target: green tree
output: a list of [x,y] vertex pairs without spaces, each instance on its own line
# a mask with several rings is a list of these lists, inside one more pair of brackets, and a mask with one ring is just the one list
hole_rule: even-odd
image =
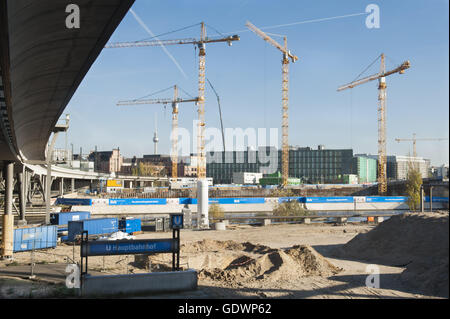
[[[274,217],[275,216],[307,216],[311,213],[303,207],[297,200],[290,200],[276,205],[272,212]],[[292,219],[286,218],[288,219],[282,219],[279,221],[293,221],[296,219]]]
[[407,175],[406,186],[406,191],[408,198],[407,202],[410,209],[414,211],[419,209],[420,205],[420,191],[422,183],[422,177],[419,169],[410,163]]
[[216,204],[211,204],[208,211],[209,217],[210,217],[214,220],[224,218],[224,210],[220,205]]

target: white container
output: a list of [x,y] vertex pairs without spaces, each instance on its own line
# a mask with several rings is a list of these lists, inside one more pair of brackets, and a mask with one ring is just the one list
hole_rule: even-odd
[[214,229],[217,230],[226,230],[226,226],[225,223],[221,222],[218,222],[214,223]]

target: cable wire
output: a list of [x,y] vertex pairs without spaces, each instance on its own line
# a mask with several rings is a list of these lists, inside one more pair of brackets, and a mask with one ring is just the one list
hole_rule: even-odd
[[370,68],[381,56],[381,53],[373,62],[360,73],[352,82],[356,81],[356,80]]
[[160,93],[167,91],[170,89],[173,89],[173,86],[171,86],[167,88],[153,93],[149,94],[139,98],[133,100],[133,101],[137,101],[143,99],[157,94]]
[[174,33],[185,30],[192,27],[200,25],[200,23],[198,23],[185,27],[172,31],[167,32],[157,35],[147,38],[141,40],[135,41],[134,42],[146,41],[163,36]]

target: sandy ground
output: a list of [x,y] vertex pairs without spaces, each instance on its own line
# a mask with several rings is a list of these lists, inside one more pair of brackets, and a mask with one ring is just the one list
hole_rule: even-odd
[[[205,230],[181,230],[181,242],[182,246],[180,263],[183,268],[194,268],[200,272],[199,287],[196,291],[145,297],[176,298],[345,298],[428,298],[432,297],[419,294],[406,283],[401,281],[400,274],[405,268],[382,265],[377,265],[380,272],[379,288],[366,288],[366,279],[370,273],[366,270],[369,263],[356,260],[347,260],[338,258],[335,252],[359,233],[365,233],[376,226],[364,224],[350,224],[339,226],[320,224],[285,224],[261,227],[247,226],[232,226],[225,231]],[[206,259],[211,258],[217,263],[226,255],[223,250],[215,251],[196,251],[192,249],[194,243],[205,239],[212,241],[232,241],[238,243],[249,242],[254,245],[263,245],[278,251],[277,256],[281,254],[284,259],[284,269],[277,271],[283,274],[276,277],[266,275],[259,279],[249,276],[217,279],[204,275],[201,271]],[[340,271],[303,273],[289,272],[299,265],[280,251],[297,245],[306,245],[323,256],[334,267]],[[106,274],[117,274],[147,272],[135,263],[134,256],[110,256],[106,257],[89,257],[89,269],[93,271],[102,271]],[[79,246],[60,245],[55,249],[35,252],[34,259],[36,263],[47,264],[62,264],[74,259],[79,262]],[[226,253],[242,257],[242,253],[269,263],[273,255],[262,255],[256,249],[247,253],[237,250],[231,250]],[[21,252],[14,255],[14,264],[25,265],[30,263],[31,252]],[[152,268],[157,264],[171,264],[171,254],[161,254],[154,257]],[[170,238],[172,233],[149,233],[137,235],[137,239],[152,238]],[[18,297],[12,291],[10,286],[4,286],[0,280],[0,297]],[[0,260],[0,267],[6,267],[7,262]]]

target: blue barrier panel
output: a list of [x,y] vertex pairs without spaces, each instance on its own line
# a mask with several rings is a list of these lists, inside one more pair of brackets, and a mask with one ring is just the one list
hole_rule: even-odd
[[179,198],[179,204],[182,205],[188,204],[192,204],[192,198]]
[[264,204],[265,202],[265,198],[261,197],[259,198],[226,198],[210,199],[213,200],[218,200],[218,203],[221,204]]
[[281,197],[278,199],[278,203],[280,203],[294,200],[299,202],[301,203],[305,203],[306,199],[305,197]]
[[109,205],[163,205],[167,204],[167,199],[165,198],[126,198],[124,199],[109,199]]
[[[437,197],[433,196],[433,200],[431,201],[436,202],[449,202],[449,198],[447,197]],[[430,197],[429,196],[425,196],[425,202],[429,202],[430,201]]]
[[353,197],[351,196],[346,196],[340,197],[334,196],[336,197],[306,197],[305,202],[308,203],[353,203]]
[[[264,204],[265,202],[265,198],[261,197],[262,198],[209,198],[208,201],[209,204]],[[197,204],[197,198],[180,198],[179,201],[180,204]]]
[[154,239],[148,240],[145,239],[141,240],[129,240],[107,241],[89,241],[85,246],[84,244],[81,253],[82,257],[91,256],[118,255],[136,254],[155,253],[168,253],[176,251],[176,241],[173,239]]
[[408,198],[405,196],[391,196],[387,197],[383,196],[367,196],[366,198],[366,202],[406,202]]
[[88,198],[57,198],[56,202],[54,203],[57,205],[63,205],[82,206],[91,206],[92,204],[92,199]]

